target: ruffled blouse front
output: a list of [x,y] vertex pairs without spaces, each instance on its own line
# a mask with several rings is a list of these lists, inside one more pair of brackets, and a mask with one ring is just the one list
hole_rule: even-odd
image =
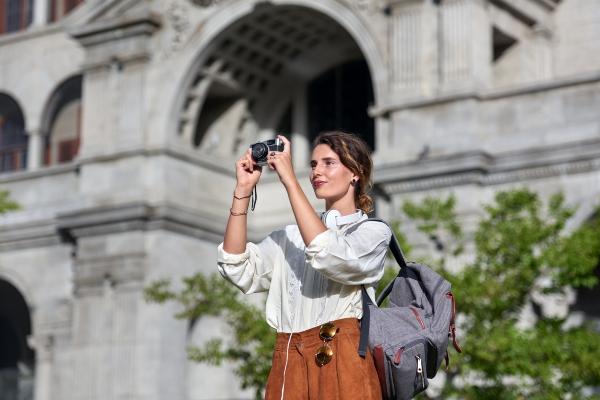
[[385,256],[391,234],[387,225],[376,221],[366,221],[367,216],[363,215],[358,221],[326,230],[315,237],[309,245],[305,246],[297,225],[291,225],[271,233],[260,244],[248,243],[243,254],[231,254],[224,251],[222,242],[218,248],[218,271],[228,280],[246,294],[268,291],[266,306],[267,323],[279,332],[299,332],[332,320],[350,317],[362,318],[361,284],[365,286],[370,297],[374,298],[374,287],[383,275]]

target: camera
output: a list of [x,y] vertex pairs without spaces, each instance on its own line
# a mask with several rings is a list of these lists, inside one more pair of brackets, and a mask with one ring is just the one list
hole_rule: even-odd
[[280,152],[284,150],[284,144],[282,140],[278,138],[272,139],[261,142],[258,142],[250,145],[252,159],[260,166],[263,166],[267,164],[267,158],[270,152],[277,151],[275,152]]

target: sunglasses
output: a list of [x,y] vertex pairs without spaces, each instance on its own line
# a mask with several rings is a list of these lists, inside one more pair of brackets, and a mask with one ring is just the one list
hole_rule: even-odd
[[320,326],[319,336],[323,341],[323,345],[318,349],[315,355],[315,359],[318,366],[320,367],[329,363],[332,359],[334,354],[328,342],[332,340],[338,331],[339,329],[333,323],[329,322],[324,324]]

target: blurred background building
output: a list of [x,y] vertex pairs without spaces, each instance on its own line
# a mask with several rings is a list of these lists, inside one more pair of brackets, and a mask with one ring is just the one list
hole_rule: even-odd
[[[215,272],[216,246],[221,240],[235,182],[233,163],[249,144],[285,132],[292,140],[296,169],[309,195],[308,166],[311,139],[323,129],[342,128],[362,135],[374,151],[378,216],[394,219],[403,199],[455,193],[465,227],[496,190],[524,185],[546,196],[563,189],[570,204],[580,206],[574,224],[586,222],[600,198],[600,1],[591,0],[0,0],[0,190],[7,190],[23,209],[0,217],[0,396],[1,400],[184,399],[228,399],[252,397],[240,389],[230,369],[198,365],[186,360],[185,347],[221,333],[224,328],[218,319],[189,323],[172,318],[176,308],[147,304],[142,297],[143,286],[161,277],[175,279],[198,271]],[[267,172],[259,185],[257,210],[249,218],[252,239],[257,239],[275,227],[293,220],[285,194],[275,175]],[[597,293],[580,293],[574,308],[590,315],[599,315]]]

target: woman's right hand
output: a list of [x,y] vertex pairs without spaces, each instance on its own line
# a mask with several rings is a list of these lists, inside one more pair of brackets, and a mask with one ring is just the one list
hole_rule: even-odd
[[236,162],[236,169],[237,187],[248,190],[248,193],[240,193],[240,195],[245,195],[250,193],[259,180],[262,172],[262,167],[258,166],[254,161],[251,156],[251,151],[249,148],[246,153]]

